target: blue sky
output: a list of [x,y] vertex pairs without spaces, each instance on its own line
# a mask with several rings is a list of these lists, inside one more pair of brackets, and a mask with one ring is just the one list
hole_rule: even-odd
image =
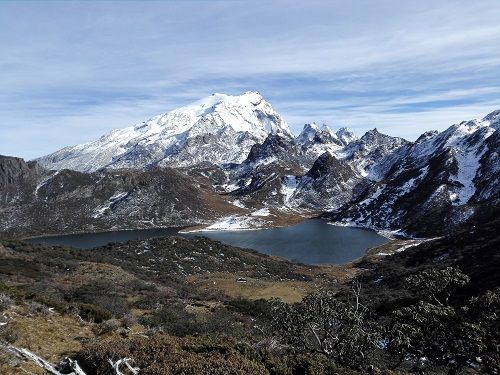
[[92,140],[112,129],[128,126],[215,92],[238,94],[248,90],[259,91],[285,118],[296,133],[307,122],[327,123],[333,128],[348,126],[360,135],[373,126],[386,133],[413,139],[426,130],[443,129],[459,121],[483,116],[500,107],[500,1],[254,1],[192,1],[112,2],[72,1],[0,2],[0,153],[30,158],[43,155],[65,146]]

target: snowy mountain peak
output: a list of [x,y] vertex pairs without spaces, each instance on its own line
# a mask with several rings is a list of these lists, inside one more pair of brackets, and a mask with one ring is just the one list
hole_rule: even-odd
[[316,123],[312,122],[314,123],[309,123],[304,125],[303,129],[297,138],[297,141],[302,144],[313,142],[317,138],[322,138],[323,140],[328,139],[332,140],[336,143],[340,143],[337,134],[333,132],[327,124],[322,124],[319,128]]
[[246,92],[236,96],[216,93],[187,105],[154,117],[137,125],[122,129],[114,130],[95,141],[63,149],[39,159],[40,164],[52,169],[72,169],[89,172],[104,168],[127,168],[131,167],[142,168],[152,165],[173,166],[184,166],[207,162],[218,164],[240,162],[245,158],[253,144],[263,142],[269,134],[276,134],[288,138],[293,136],[286,122],[258,92]]
[[346,127],[342,127],[335,133],[337,137],[342,143],[346,145],[358,139],[352,130]]
[[326,124],[322,124],[320,128],[322,130],[320,131],[328,132],[332,132],[331,128]]
[[483,118],[483,121],[488,121],[490,126],[494,126],[497,130],[499,128],[500,124],[500,109],[499,109],[492,112]]
[[337,136],[327,124],[322,124],[321,128],[320,126],[320,131],[324,133],[329,135],[331,137],[336,139],[337,137]]
[[320,128],[314,123],[309,124],[305,124],[303,130],[296,139],[297,143],[303,147],[311,160],[316,160],[321,155],[326,152],[333,154],[340,152],[345,145],[329,127],[324,123]]
[[484,121],[490,121],[492,122],[496,120],[500,119],[500,109],[499,109],[490,113],[483,118]]
[[427,131],[420,135],[416,141],[415,142],[416,144],[421,143],[430,139],[438,135],[440,133],[436,130],[430,130],[432,131]]
[[[229,126],[236,132],[244,131],[248,132],[259,137],[266,137],[267,133],[280,134],[291,136],[291,133],[286,123],[281,117],[263,97],[259,93],[250,91],[238,96],[215,93],[210,96],[203,98],[188,105],[174,110],[166,114],[157,117],[161,117],[162,121],[161,125],[173,129],[178,129],[182,132],[191,129],[193,133],[197,134],[204,131],[216,131],[219,129],[213,127],[218,125],[221,127]],[[211,119],[210,124],[211,129],[196,123],[198,123],[205,118]]]
[[319,130],[318,126],[313,122],[314,123],[309,123],[304,125],[303,129],[297,138],[297,141],[302,144],[309,142],[312,142],[315,136]]

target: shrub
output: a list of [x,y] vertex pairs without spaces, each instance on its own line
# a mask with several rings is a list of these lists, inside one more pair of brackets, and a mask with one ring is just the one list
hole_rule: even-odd
[[140,374],[152,375],[179,374],[191,374],[210,375],[214,374],[227,375],[244,375],[248,374],[257,375],[265,375],[269,374],[265,367],[260,363],[249,346],[236,344],[228,340],[217,340],[206,337],[187,337],[181,338],[158,334],[150,338],[136,337],[132,339],[115,339],[85,346],[83,350],[78,353],[77,358],[81,366],[89,373],[107,373],[110,368],[108,359],[116,360],[127,357],[133,359],[133,364],[141,369]]
[[293,348],[310,353],[320,353],[332,359],[339,364],[356,367],[363,362],[369,352],[375,348],[379,338],[378,332],[371,322],[367,320],[367,309],[359,303],[359,289],[355,290],[355,299],[351,302],[340,301],[331,291],[320,291],[306,296],[300,304],[293,306],[277,300],[273,301],[274,318],[272,323],[273,329],[278,338]]
[[120,317],[128,313],[129,311],[128,303],[124,297],[117,295],[110,295],[108,296],[103,295],[97,296],[90,300],[92,304],[97,305],[106,310],[112,313],[115,317]]
[[71,291],[68,297],[71,301],[88,304],[96,305],[117,316],[122,316],[127,313],[129,310],[127,302],[125,298],[117,293],[115,289],[115,285],[108,281],[99,281],[94,283],[84,285]]
[[134,279],[126,283],[125,287],[135,292],[140,291],[146,291],[153,292],[157,291],[157,287],[156,285],[152,283],[146,282],[140,279]]
[[16,330],[8,324],[0,326],[0,342],[13,343],[17,340],[19,335],[18,334]]
[[76,311],[79,316],[83,319],[90,322],[100,323],[104,321],[112,318],[112,314],[107,310],[95,305],[83,303],[75,305]]
[[119,320],[115,319],[110,319],[105,321],[104,321],[99,324],[93,328],[94,333],[98,335],[102,335],[109,334],[116,331],[121,327],[121,323]]
[[4,293],[0,293],[0,312],[1,312],[7,309],[11,306],[12,306],[13,302],[11,298],[5,294]]
[[172,305],[168,306],[163,306],[151,315],[147,316],[141,318],[141,324],[148,326],[159,327],[172,335],[179,336],[185,336],[199,332],[199,327],[196,323],[193,316],[185,311],[184,306],[180,305]]
[[415,360],[422,357],[428,358],[431,365],[444,366],[449,369],[450,374],[456,373],[476,360],[481,357],[481,367],[487,371],[493,368],[497,368],[500,363],[500,356],[497,349],[500,347],[499,336],[500,329],[498,312],[500,308],[500,290],[489,291],[482,295],[471,299],[465,306],[456,306],[449,303],[449,299],[455,290],[468,282],[468,277],[453,268],[447,268],[422,271],[406,279],[409,288],[415,288],[419,286],[424,289],[420,292],[421,299],[416,304],[401,308],[393,312],[388,331],[389,340],[387,349],[398,356],[401,362],[403,358]]
[[223,336],[236,338],[237,337],[244,338],[250,333],[245,330],[245,325],[238,321],[238,316],[234,313],[223,308],[218,308],[205,316],[203,321],[198,324],[198,332],[215,337],[219,337]]
[[60,313],[62,313],[66,312],[69,306],[68,303],[62,300],[54,298],[49,296],[42,295],[38,295],[34,297],[34,301],[35,301],[53,309]]
[[137,324],[138,324],[139,321],[138,321],[137,317],[131,314],[127,314],[121,319],[123,326],[129,328]]
[[466,359],[468,359],[481,356],[483,366],[488,373],[493,373],[500,368],[500,287],[471,299],[467,305],[462,309],[463,319],[466,323],[464,332],[469,345],[465,348],[467,355]]
[[435,268],[428,269],[407,277],[405,280],[405,287],[417,293],[424,299],[432,303],[436,303],[441,305],[448,303],[449,296],[457,289],[465,285],[469,282],[469,277],[461,272],[458,268],[452,267],[448,267],[443,269]]
[[263,299],[253,300],[240,298],[236,299],[230,300],[226,303],[235,309],[235,310],[253,317],[258,318],[265,320],[271,320],[273,313],[271,305],[268,301]]
[[23,300],[26,296],[26,292],[17,287],[12,286],[8,286],[3,283],[0,282],[0,292],[11,299],[17,301]]
[[31,301],[29,302],[28,303],[28,313],[31,315],[46,315],[50,314],[50,312],[49,308],[45,305],[41,303],[35,301]]
[[270,373],[274,375],[293,375],[297,374],[318,375],[334,374],[337,375],[355,375],[359,373],[348,368],[343,368],[338,366],[330,359],[320,354],[293,354],[289,355],[273,355],[264,359],[264,364]]

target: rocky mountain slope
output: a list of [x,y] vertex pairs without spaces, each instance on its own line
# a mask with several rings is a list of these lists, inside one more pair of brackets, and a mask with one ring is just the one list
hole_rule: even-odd
[[366,188],[338,213],[333,215],[334,219],[363,226],[394,229],[401,228],[411,233],[429,233],[448,229],[465,222],[484,206],[498,206],[500,201],[499,166],[499,137],[500,111],[495,111],[480,120],[473,120],[454,125],[442,132],[427,132],[414,142],[405,144],[373,165],[368,176],[372,181]]
[[335,132],[325,125],[307,124],[298,136],[294,137],[282,117],[257,93],[249,92],[239,96],[214,95],[132,127],[114,131],[94,142],[67,148],[29,163],[13,158],[3,158],[0,163],[1,209],[4,214],[3,230],[14,227],[23,215],[30,217],[24,225],[54,228],[59,231],[82,230],[205,223],[236,214],[247,215],[259,210],[270,209],[277,216],[292,213],[307,216],[318,213],[340,224],[401,231],[413,235],[436,235],[472,220],[490,206],[498,207],[500,199],[500,162],[498,152],[500,144],[500,111],[494,111],[485,117],[454,125],[442,132],[428,131],[413,142],[371,130],[358,139],[350,130],[343,128]]
[[230,214],[241,210],[230,203],[222,196],[213,192],[206,178],[199,177],[193,178],[171,168],[154,168],[145,171],[130,169],[85,173],[71,170],[49,171],[32,162],[26,162],[19,158],[0,157],[0,232],[4,235],[37,235],[51,233],[65,233],[87,231],[191,225],[198,223],[207,223],[222,215]]
[[250,204],[271,205],[283,210],[298,209],[321,211],[338,209],[350,201],[354,193],[371,181],[368,177],[379,161],[408,142],[402,139],[381,134],[375,130],[370,131],[358,140],[350,130],[344,128],[335,133],[325,125],[320,128],[313,124],[306,124],[300,135],[294,139],[287,138],[271,134],[262,144],[253,146],[246,160],[237,165],[229,165],[223,166],[228,180],[224,186],[226,192],[240,196],[242,201],[246,201]]
[[240,196],[240,200],[250,204],[273,206],[282,210],[293,209],[329,212],[325,216],[341,224],[400,231],[407,234],[420,235],[440,234],[474,219],[490,206],[498,207],[500,199],[500,161],[498,156],[500,111],[495,111],[483,118],[464,122],[452,126],[443,132],[431,131],[425,133],[414,142],[382,134],[375,129],[368,132],[359,139],[352,137],[349,143],[342,143],[337,135],[326,127],[321,128],[309,123],[295,140],[283,140],[276,136],[270,137],[261,145],[254,146],[247,159],[239,165],[224,168],[231,182],[226,185],[230,193]]

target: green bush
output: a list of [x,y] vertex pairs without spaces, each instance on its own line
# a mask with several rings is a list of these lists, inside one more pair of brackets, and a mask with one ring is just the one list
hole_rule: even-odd
[[29,301],[28,304],[28,313],[31,315],[40,315],[42,316],[51,314],[49,308],[45,305],[41,303],[34,301]]
[[56,311],[60,313],[63,313],[67,311],[69,307],[69,304],[65,301],[50,297],[50,296],[41,295],[37,295],[32,299],[35,301],[42,304],[54,309]]
[[13,303],[12,299],[10,297],[3,293],[0,293],[0,312],[1,312],[9,308]]
[[273,314],[271,305],[268,301],[263,299],[253,300],[240,298],[227,301],[227,304],[237,311],[255,318],[259,318],[265,320],[271,320]]
[[16,330],[8,324],[0,326],[0,342],[13,343],[17,340],[19,335],[18,334]]
[[130,290],[136,292],[140,291],[143,292],[145,291],[154,292],[158,289],[156,285],[152,283],[139,279],[133,279],[125,284],[125,287]]
[[81,303],[76,305],[76,311],[81,318],[87,321],[91,322],[100,323],[104,321],[108,320],[112,318],[112,313],[102,307],[91,304]]
[[186,312],[183,305],[177,304],[163,306],[151,315],[143,316],[140,320],[141,324],[152,327],[158,327],[172,335],[177,336],[184,336],[199,333],[200,329],[199,325],[195,321],[194,316]]
[[116,286],[109,281],[101,281],[101,280],[94,283],[83,285],[73,290],[68,294],[67,298],[74,302],[96,305],[118,317],[121,317],[129,312],[128,304],[125,297],[119,294],[116,290]]
[[110,319],[105,321],[104,321],[99,324],[93,328],[94,333],[98,335],[103,335],[111,333],[116,331],[121,327],[121,323],[119,320],[115,319]]
[[360,373],[351,369],[337,366],[333,361],[320,354],[298,354],[278,355],[274,354],[264,359],[264,364],[271,375],[294,375],[298,374],[311,375],[327,375],[331,374],[340,375],[355,375]]
[[277,300],[273,301],[273,318],[272,327],[279,340],[290,347],[304,353],[320,353],[339,364],[353,367],[357,367],[365,362],[368,354],[374,350],[380,337],[378,330],[373,323],[367,318],[368,314],[367,308],[362,305],[359,300],[359,289],[355,288],[352,301],[342,301],[329,291],[319,291],[306,296],[300,304],[290,305]]
[[178,374],[221,375],[268,375],[269,373],[256,357],[252,356],[252,349],[244,345],[240,345],[228,340],[217,340],[206,337],[187,337],[181,338],[160,334],[147,338],[138,337],[131,339],[115,339],[85,346],[83,350],[78,353],[77,358],[78,362],[87,373],[107,373],[110,369],[108,358],[114,361],[124,358],[132,358],[134,366],[140,367],[140,374],[153,375]]

